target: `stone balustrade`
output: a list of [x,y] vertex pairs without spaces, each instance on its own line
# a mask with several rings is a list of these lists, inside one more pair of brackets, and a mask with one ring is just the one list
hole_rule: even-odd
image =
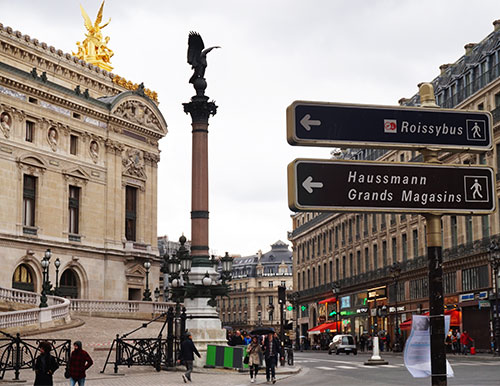
[[39,309],[40,297],[37,293],[9,288],[0,287],[0,302],[21,304],[34,307],[16,311],[0,312],[0,330],[17,330],[22,327],[31,328],[45,328],[71,322],[70,313],[84,314],[92,316],[112,317],[121,318],[148,319],[166,312],[170,306],[174,307],[176,303],[168,302],[161,302],[105,300],[67,299],[55,296],[47,296],[48,307]]
[[136,316],[139,318],[144,317],[148,318],[152,316],[159,315],[167,311],[170,306],[174,306],[175,304],[171,302],[158,302],[123,300],[125,301],[115,300],[98,300],[76,299],[72,299],[70,307],[71,312],[95,316],[130,317]]
[[53,296],[47,296],[48,307],[44,308],[39,308],[40,299],[40,295],[32,292],[8,288],[0,287],[0,302],[24,304],[33,305],[33,308],[15,311],[4,312],[0,313],[0,330],[13,329],[21,327],[32,327],[45,328],[53,326],[60,323],[67,323],[71,321],[70,314],[70,301],[64,298]]

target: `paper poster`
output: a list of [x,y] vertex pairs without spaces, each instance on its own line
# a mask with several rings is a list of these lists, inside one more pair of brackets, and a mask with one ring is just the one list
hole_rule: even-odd
[[[418,378],[428,377],[431,376],[431,360],[430,337],[430,320],[429,316],[415,315],[413,316],[411,333],[406,343],[404,353],[404,362],[407,369],[413,377]],[[447,359],[446,364],[448,377],[453,377],[454,373]],[[445,317],[445,331],[449,331],[450,321],[450,316],[446,315]],[[445,343],[443,340],[443,346]]]

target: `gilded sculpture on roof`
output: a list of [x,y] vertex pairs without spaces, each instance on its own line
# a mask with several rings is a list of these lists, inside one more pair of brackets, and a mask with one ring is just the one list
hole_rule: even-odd
[[111,71],[113,68],[111,65],[110,60],[114,53],[108,46],[109,36],[103,37],[101,30],[110,23],[111,19],[106,23],[102,24],[104,1],[103,1],[93,24],[91,20],[81,5],[80,6],[81,12],[84,20],[84,24],[88,32],[85,34],[86,38],[81,42],[77,42],[78,49],[77,53],[72,54],[80,59],[97,66],[107,71]]

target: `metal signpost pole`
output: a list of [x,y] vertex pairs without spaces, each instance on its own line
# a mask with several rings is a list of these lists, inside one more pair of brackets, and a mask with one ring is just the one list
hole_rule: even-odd
[[[441,214],[425,214],[426,224],[427,242],[429,291],[430,323],[431,377],[433,386],[443,386],[447,385],[447,376],[445,343],[444,304],[442,274],[443,274],[442,263],[442,245]],[[434,92],[432,84],[428,83],[422,83],[419,88],[422,107],[436,107]],[[429,149],[422,151],[424,157],[424,161],[430,163],[439,163],[437,150]]]

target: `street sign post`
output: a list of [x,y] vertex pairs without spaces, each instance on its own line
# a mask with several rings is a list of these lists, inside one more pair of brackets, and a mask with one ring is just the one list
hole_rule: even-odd
[[290,145],[364,148],[409,149],[419,149],[431,147],[452,151],[482,152],[492,149],[492,117],[489,112],[483,111],[450,110],[435,108],[363,105],[315,102],[295,101],[287,109],[287,138]]
[[415,163],[400,163],[330,160],[297,159],[288,165],[288,187],[289,207],[294,211],[345,211],[350,212],[367,211],[374,212],[472,214],[486,214],[495,211],[496,204],[495,183],[495,176],[492,168],[483,166],[444,165]]

